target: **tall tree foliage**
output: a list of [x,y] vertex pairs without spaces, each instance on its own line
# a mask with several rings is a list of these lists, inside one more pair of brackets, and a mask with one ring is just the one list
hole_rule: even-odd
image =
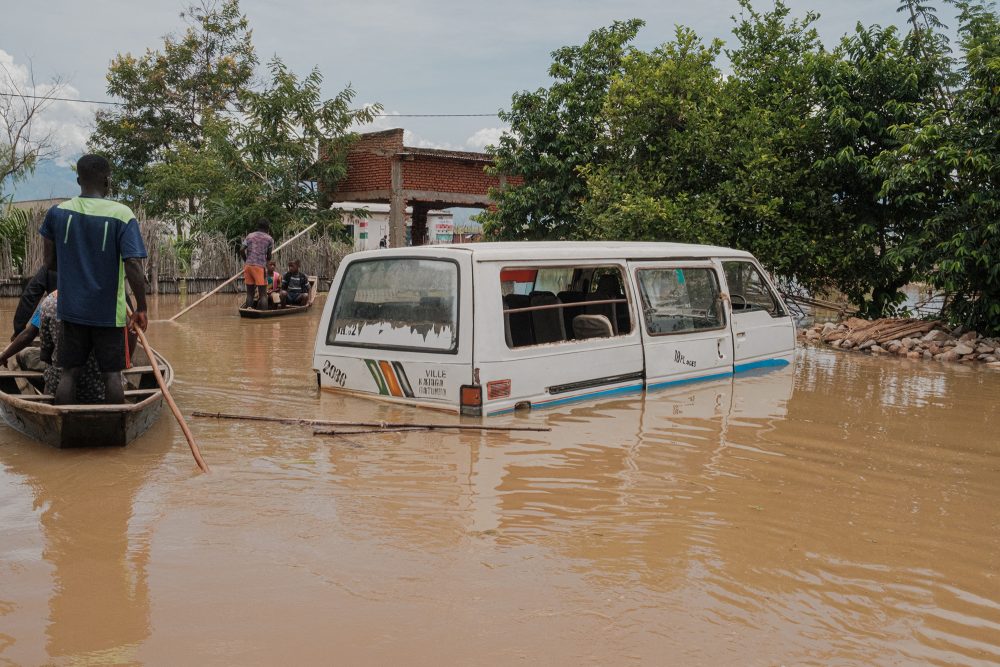
[[753,251],[781,277],[811,288],[837,287],[871,317],[901,312],[901,288],[910,281],[927,280],[951,293],[947,314],[957,321],[1000,332],[1000,225],[997,221],[1000,132],[1000,23],[992,3],[957,0],[961,54],[953,57],[945,28],[929,0],[901,0],[904,28],[859,25],[831,51],[825,50],[814,28],[816,13],[796,19],[781,0],[764,12],[741,0],[726,77],[718,71],[719,44],[704,44],[690,30],[679,29],[671,42],[647,52],[629,46],[640,23],[621,23],[593,33],[586,44],[554,52],[551,88],[515,94],[508,116],[511,128],[494,151],[497,172],[524,177],[524,183],[498,192],[498,209],[486,215],[486,233],[503,238],[584,238],[716,242]]
[[898,190],[888,193],[883,184],[900,168],[899,153],[902,143],[895,129],[901,125],[918,123],[936,112],[940,93],[945,86],[937,58],[929,58],[922,28],[901,37],[894,27],[858,27],[852,35],[845,36],[834,55],[817,72],[817,87],[827,142],[827,154],[815,166],[824,180],[834,185],[834,215],[846,234],[844,277],[836,283],[866,313],[873,316],[892,313],[904,298],[899,289],[918,277],[919,253],[912,252],[929,217],[938,206],[934,197],[921,197],[922,191]]
[[[107,94],[123,101],[118,107],[96,113],[95,129],[90,138],[89,149],[107,156],[113,162],[116,194],[136,204],[142,204],[145,186],[150,182],[147,168],[184,144],[198,150],[205,139],[206,127],[213,118],[229,109],[239,109],[240,95],[251,83],[257,61],[247,18],[241,12],[238,0],[202,0],[201,4],[191,6],[181,15],[188,24],[183,34],[165,36],[161,50],[148,49],[143,55],[121,54],[113,58],[107,74]],[[187,197],[187,204],[191,212],[197,211],[198,198]]]
[[824,152],[823,122],[817,113],[819,99],[814,82],[814,69],[827,59],[815,28],[816,13],[793,19],[789,8],[778,0],[770,11],[757,12],[747,0],[741,0],[741,14],[734,18],[734,47],[726,52],[733,67],[725,86],[726,110],[718,130],[727,148],[726,161],[728,172],[719,187],[727,225],[726,244],[751,251],[763,259],[777,274],[814,288],[836,284],[843,276],[844,252],[841,241],[842,232],[831,214],[832,202],[831,185],[815,172],[814,163]]
[[[301,80],[277,57],[269,63],[271,79],[261,91],[244,91],[239,98],[244,112],[234,117],[218,116],[206,121],[204,139],[198,146],[185,142],[165,154],[164,159],[149,169],[148,204],[150,212],[182,216],[181,194],[194,193],[201,205],[200,228],[222,231],[232,238],[250,230],[258,217],[266,217],[280,229],[319,221],[331,223],[341,219],[323,205],[317,183],[338,181],[346,174],[345,150],[352,138],[351,125],[371,122],[381,108],[377,105],[352,110],[354,91],[349,86],[329,100],[322,97],[322,75],[316,68]],[[322,143],[327,158],[318,161]]]
[[907,193],[922,202],[930,197],[936,206],[912,252],[928,279],[950,294],[948,310],[955,320],[989,331],[1000,332],[1000,20],[992,3],[957,2],[961,52],[956,89],[947,107],[942,107],[917,122],[902,124],[894,130],[902,143],[897,152],[897,168],[886,180],[882,191],[889,197]]
[[693,242],[721,242],[726,238],[725,220],[719,207],[717,187],[725,172],[724,146],[717,127],[724,110],[720,93],[722,77],[715,63],[721,48],[719,40],[706,45],[689,29],[677,28],[675,40],[651,52],[633,51],[623,59],[622,72],[614,77],[602,109],[605,131],[603,151],[610,157],[604,163],[589,164],[578,169],[585,176],[588,195],[582,205],[584,219],[580,234],[589,238],[644,240],[668,239]]
[[[166,37],[161,51],[148,50],[144,56],[121,55],[112,62],[108,75],[108,93],[125,100],[120,108],[99,112],[90,149],[109,155],[115,166],[114,179],[117,193],[153,214],[175,221],[179,229],[214,230],[235,237],[251,230],[258,217],[266,217],[280,229],[316,220],[332,222],[336,218],[320,199],[317,183],[338,181],[346,172],[346,146],[353,140],[352,125],[371,121],[381,109],[378,104],[352,110],[354,90],[349,86],[327,100],[322,93],[323,76],[317,68],[300,78],[276,56],[268,64],[267,77],[259,83],[254,75],[257,62],[248,20],[241,12],[238,0],[204,0],[181,15],[189,22],[183,35]],[[322,143],[325,157],[319,160]]]
[[584,45],[564,47],[553,52],[549,75],[556,81],[549,88],[517,93],[512,97],[511,110],[500,112],[500,118],[512,127],[492,150],[495,173],[523,177],[525,183],[519,187],[501,190],[497,193],[498,207],[481,215],[486,233],[494,238],[567,238],[579,235],[583,216],[581,209],[587,194],[586,180],[579,170],[585,166],[603,164],[609,157],[602,112],[613,77],[621,71],[629,45],[644,22],[631,20],[593,31]]

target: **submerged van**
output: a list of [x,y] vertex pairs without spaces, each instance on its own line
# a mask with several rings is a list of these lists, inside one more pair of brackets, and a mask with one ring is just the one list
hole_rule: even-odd
[[321,388],[477,415],[492,415],[723,377],[749,369],[789,364],[794,353],[795,331],[789,312],[758,262],[747,252],[712,246],[664,243],[589,242],[513,242],[414,247],[360,252],[346,257],[336,275],[320,322],[313,362]]

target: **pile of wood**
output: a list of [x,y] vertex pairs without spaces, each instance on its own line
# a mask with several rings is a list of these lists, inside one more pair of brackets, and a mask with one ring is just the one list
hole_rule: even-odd
[[852,347],[859,346],[869,340],[873,340],[877,345],[883,345],[895,340],[917,336],[921,337],[939,326],[940,322],[928,320],[916,320],[905,318],[885,318],[874,320],[867,320],[853,316],[841,324],[846,328],[837,328],[832,330],[822,339],[827,343],[837,340],[849,340]]
[[916,360],[934,360],[948,362],[983,362],[987,367],[1000,370],[1000,340],[982,336],[974,331],[966,331],[962,326],[951,329],[941,321],[898,318],[885,318],[873,320],[852,317],[842,322],[818,324],[799,333],[807,342],[822,343],[838,349],[859,351],[877,355],[894,355]]

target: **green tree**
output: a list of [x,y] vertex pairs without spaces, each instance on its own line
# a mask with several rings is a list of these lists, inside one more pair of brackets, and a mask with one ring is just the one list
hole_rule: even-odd
[[[148,200],[151,212],[176,216],[184,214],[177,206],[183,193],[200,201],[199,220],[201,229],[222,231],[231,239],[251,230],[257,217],[266,217],[280,230],[316,222],[339,222],[339,215],[326,207],[318,188],[319,182],[335,182],[346,175],[346,149],[355,136],[350,130],[353,125],[371,122],[382,109],[378,104],[354,110],[350,107],[356,93],[349,86],[332,98],[322,98],[322,75],[316,68],[301,80],[277,57],[269,63],[271,79],[261,91],[243,91],[238,98],[244,113],[230,117],[213,117],[206,122],[201,144],[182,143],[164,155],[163,161],[149,168]],[[325,157],[319,159],[321,146]]]
[[493,173],[522,178],[523,184],[502,189],[495,193],[498,208],[480,214],[486,236],[509,239],[568,238],[579,234],[583,217],[582,207],[587,196],[586,180],[580,168],[603,164],[610,156],[601,115],[613,77],[621,73],[628,46],[644,23],[639,20],[631,20],[593,31],[584,45],[563,47],[553,52],[549,74],[555,81],[549,88],[513,94],[510,111],[500,111],[500,118],[511,127],[491,150],[494,160]]
[[830,65],[818,71],[818,86],[828,143],[828,155],[817,162],[817,171],[835,187],[837,220],[850,235],[846,242],[846,277],[837,284],[869,316],[892,314],[904,298],[899,289],[918,277],[918,254],[912,251],[937,204],[934,197],[925,197],[923,189],[885,191],[884,184],[900,166],[898,150],[903,144],[894,129],[900,125],[917,123],[936,112],[944,83],[936,60],[925,57],[927,49],[922,30],[900,37],[895,27],[858,27],[852,35],[844,37]]
[[[107,156],[113,162],[116,195],[138,205],[144,204],[144,190],[149,181],[148,167],[163,160],[166,155],[183,144],[198,150],[205,139],[206,123],[228,109],[239,108],[239,95],[251,83],[257,61],[247,19],[241,12],[238,0],[202,0],[201,4],[190,6],[181,16],[189,23],[183,34],[165,36],[161,50],[148,50],[142,55],[122,54],[113,59],[107,74],[107,94],[123,100],[120,106],[98,112],[95,119],[95,129],[90,138],[89,149]],[[198,199],[193,196],[186,198],[190,213],[197,211]]]
[[814,68],[829,57],[824,50],[814,26],[819,15],[809,12],[799,19],[792,16],[789,8],[779,0],[769,12],[757,12],[747,0],[743,0],[733,30],[736,43],[727,53],[732,64],[732,75],[726,80],[722,134],[728,148],[725,154],[726,178],[720,183],[720,204],[729,223],[725,244],[753,252],[777,275],[814,289],[830,286],[840,274],[845,251],[832,215],[833,193],[828,183],[814,170],[814,163],[824,152],[823,120],[817,112],[819,102],[814,79]]
[[911,251],[932,283],[950,293],[947,312],[953,320],[982,330],[1000,334],[1000,21],[992,3],[957,2],[961,53],[958,84],[947,109],[943,107],[914,122],[901,124],[894,130],[902,143],[893,155],[896,168],[882,188],[886,197],[908,196],[921,202],[931,197],[938,204],[923,229],[919,243],[912,244]]
[[722,110],[721,98],[722,76],[715,63],[723,44],[719,40],[706,45],[689,29],[678,27],[675,40],[650,52],[634,51],[623,58],[621,74],[614,76],[599,119],[606,129],[602,149],[608,158],[601,163],[582,166],[578,170],[586,177],[587,195],[582,204],[581,236],[604,239],[645,240],[716,243],[726,239],[726,222],[718,204],[718,186],[725,173],[722,163],[725,140],[719,133]]

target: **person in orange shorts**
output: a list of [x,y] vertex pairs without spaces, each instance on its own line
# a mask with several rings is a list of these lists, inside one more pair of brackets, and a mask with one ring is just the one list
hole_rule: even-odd
[[257,222],[257,229],[244,239],[239,252],[245,263],[244,268],[244,277],[247,293],[245,308],[261,309],[266,307],[266,297],[267,281],[265,275],[265,267],[272,254],[274,243],[269,233],[271,224],[265,219],[261,218]]

